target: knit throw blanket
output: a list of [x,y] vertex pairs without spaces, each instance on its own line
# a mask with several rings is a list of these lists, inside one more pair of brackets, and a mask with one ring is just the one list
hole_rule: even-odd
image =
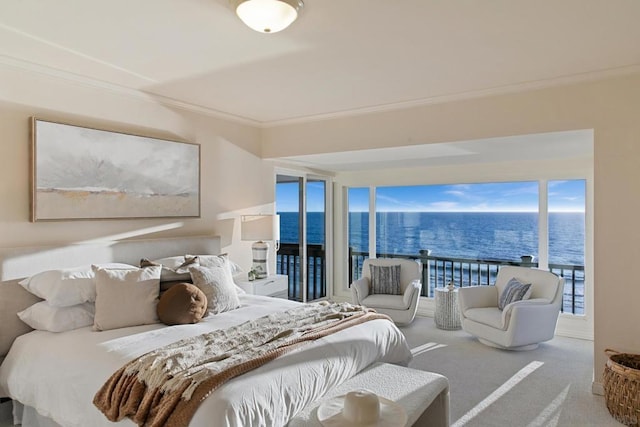
[[218,330],[182,340],[150,352],[128,363],[113,374],[95,395],[93,402],[105,415],[108,419],[115,422],[128,417],[141,426],[184,426],[188,425],[199,404],[209,395],[224,383],[306,343],[357,324],[380,318],[391,320],[387,316],[366,308],[345,303],[319,302],[272,314],[223,330]]

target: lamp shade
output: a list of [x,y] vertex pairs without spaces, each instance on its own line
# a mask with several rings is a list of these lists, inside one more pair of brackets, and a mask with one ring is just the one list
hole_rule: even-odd
[[302,0],[231,0],[231,3],[234,7],[237,15],[247,26],[256,31],[264,33],[274,33],[282,30],[286,28],[297,19],[298,12],[303,6]]
[[279,215],[245,215],[241,217],[241,239],[249,241],[262,241],[279,240]]

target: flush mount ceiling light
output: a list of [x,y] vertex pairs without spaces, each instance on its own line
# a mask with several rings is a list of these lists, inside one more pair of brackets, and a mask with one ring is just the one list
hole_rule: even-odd
[[302,8],[304,4],[302,0],[230,0],[231,5],[233,6],[239,18],[249,27],[256,31],[264,33],[274,33],[282,30],[288,27],[298,17],[298,13]]

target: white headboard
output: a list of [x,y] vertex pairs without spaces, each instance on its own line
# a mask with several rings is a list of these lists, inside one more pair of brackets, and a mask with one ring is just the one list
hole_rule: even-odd
[[135,240],[83,242],[63,245],[13,248],[0,248],[0,277],[2,281],[26,277],[46,270],[75,267],[95,263],[120,262],[138,265],[141,258],[156,259],[169,256],[189,254],[220,254],[220,241],[218,236],[195,236],[187,237]]
[[46,270],[75,267],[96,263],[119,262],[138,265],[141,258],[156,259],[164,257],[191,254],[220,254],[220,238],[215,236],[193,236],[191,237],[165,238],[142,240],[102,241],[32,247],[8,248],[0,248],[0,365],[14,338],[31,330],[28,326],[21,321],[16,314],[39,300],[21,287],[17,280]]

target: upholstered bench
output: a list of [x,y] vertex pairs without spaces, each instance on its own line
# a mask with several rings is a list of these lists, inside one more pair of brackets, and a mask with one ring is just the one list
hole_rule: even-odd
[[317,417],[318,407],[325,401],[357,389],[365,389],[401,405],[407,413],[407,426],[421,426],[449,427],[449,383],[446,377],[438,374],[382,363],[378,363],[371,366],[357,375],[346,381],[306,408],[288,423],[288,427],[322,427]]

